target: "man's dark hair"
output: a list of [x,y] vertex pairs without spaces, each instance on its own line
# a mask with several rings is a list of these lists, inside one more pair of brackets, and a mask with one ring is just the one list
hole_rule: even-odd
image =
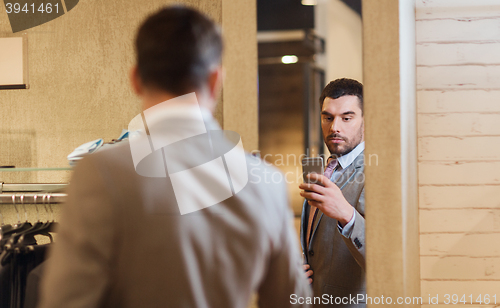
[[196,10],[180,6],[174,6],[165,8],[150,16],[144,21],[138,31],[135,43],[137,59],[138,74],[144,84],[177,95],[185,94],[200,89],[206,81],[212,69],[221,63],[223,45],[219,27],[210,19]]
[[360,106],[361,111],[363,112],[363,85],[357,81],[352,79],[345,78],[341,78],[330,82],[323,90],[320,97],[320,103],[322,108],[325,98],[337,99],[343,96],[349,96],[347,95],[357,96],[359,100]]

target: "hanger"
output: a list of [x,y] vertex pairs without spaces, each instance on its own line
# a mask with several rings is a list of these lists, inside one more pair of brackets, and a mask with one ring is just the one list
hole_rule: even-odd
[[[52,204],[50,201],[51,194],[49,192],[47,195],[47,202],[49,206],[50,212],[51,221],[48,221],[46,225],[43,227],[43,231],[47,233],[43,235],[47,235],[50,239],[52,243],[53,242],[53,238],[50,232],[54,232],[57,228],[58,224],[55,222],[53,209],[52,208]],[[44,205],[47,212],[48,213],[46,206]]]
[[[4,247],[8,240],[13,234],[21,232],[30,229],[33,225],[27,221],[27,212],[25,211],[26,222],[22,223],[21,224],[19,212],[16,203],[16,197],[15,193],[12,197],[13,204],[15,208],[17,215],[18,219],[18,223],[10,230],[3,232],[3,235],[1,240],[0,241],[0,247]],[[24,203],[24,195],[21,195],[20,198],[21,202]]]
[[[53,213],[50,201],[50,194],[47,195],[43,194],[42,201],[47,213],[49,213],[45,202],[47,196],[47,202],[51,211],[51,215],[52,221],[48,221],[45,223],[41,222],[37,205],[37,199],[36,194],[34,197],[35,207],[37,211],[37,217],[38,221],[33,226],[13,234],[7,240],[3,247],[5,251],[1,258],[1,264],[4,265],[8,264],[14,254],[19,253],[33,251],[34,247],[37,243],[34,235],[43,235],[49,237],[50,241],[53,242],[53,236],[48,232],[52,232],[56,224],[54,220]],[[24,208],[24,194],[20,198]],[[28,219],[27,212],[25,212],[26,220]]]
[[[53,236],[48,232],[52,232],[55,226],[55,223],[53,217],[53,213],[50,201],[50,194],[48,194],[47,199],[49,206],[51,210],[51,216],[52,220],[45,223],[42,223],[39,218],[39,214],[36,202],[36,197],[35,200],[35,206],[37,210],[38,221],[33,227],[19,234],[14,237],[14,242],[17,236],[17,246],[22,245],[31,245],[36,244],[35,235],[43,235],[49,237],[50,241],[53,242]],[[45,194],[42,199],[44,205],[47,212],[48,213],[47,209],[45,205]],[[27,247],[28,249],[31,247]]]
[[[2,256],[0,262],[3,267],[10,261],[12,255],[10,252],[13,247],[13,242],[11,242],[11,238],[16,234],[29,229],[33,226],[27,220],[27,213],[25,209],[25,216],[26,221],[21,224],[19,212],[16,203],[16,197],[15,193],[12,197],[13,204],[15,208],[17,214],[18,220],[18,224],[15,225],[14,228],[8,231],[4,232],[3,237],[0,241],[0,247],[3,251]],[[23,204],[24,210],[24,195],[20,195],[20,199]]]
[[[3,215],[0,209],[0,241],[3,237],[4,232],[8,231],[12,229],[12,225],[4,223]],[[1,198],[0,200],[1,202]]]
[[[18,247],[19,249],[19,245],[33,245],[37,243],[34,236],[40,234],[40,230],[44,227],[45,223],[41,222],[37,205],[37,196],[35,193],[34,198],[34,203],[37,213],[37,222],[30,228],[21,232],[14,234],[9,241],[9,243]],[[28,220],[26,209],[25,208],[26,220]],[[23,207],[25,202],[22,201]],[[45,235],[42,230],[41,234]]]

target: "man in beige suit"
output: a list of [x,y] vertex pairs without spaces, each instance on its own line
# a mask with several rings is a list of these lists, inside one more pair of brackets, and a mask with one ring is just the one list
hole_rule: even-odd
[[330,82],[323,91],[320,99],[321,107],[321,122],[324,140],[331,154],[324,175],[313,174],[309,177],[318,184],[300,184],[301,195],[307,199],[304,203],[301,224],[301,240],[306,263],[305,267],[312,283],[314,296],[321,299],[314,302],[314,307],[365,307],[366,288],[365,283],[365,246],[364,157],[363,91],[361,84],[355,80],[343,78]]
[[244,155],[238,134],[222,131],[212,117],[221,77],[222,40],[217,27],[211,20],[194,10],[181,7],[164,8],[148,18],[140,28],[136,40],[137,64],[131,73],[133,88],[143,101],[144,112],[133,120],[130,127],[143,128],[131,133],[130,142],[86,156],[76,167],[68,189],[68,202],[64,205],[57,242],[49,257],[42,286],[41,308],[70,307],[233,307],[247,308],[252,292],[258,292],[260,307],[275,307],[307,306],[291,304],[291,296],[306,297],[311,292],[303,272],[286,196],[285,183],[265,181],[269,174],[278,171],[263,165],[259,159]]

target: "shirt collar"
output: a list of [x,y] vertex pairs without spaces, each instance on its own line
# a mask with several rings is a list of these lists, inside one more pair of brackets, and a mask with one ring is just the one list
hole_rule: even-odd
[[350,152],[338,158],[338,162],[342,168],[343,169],[345,169],[351,165],[352,163],[359,155],[364,150],[365,146],[365,142],[364,141],[359,144]]
[[147,125],[151,126],[166,119],[178,118],[187,119],[192,119],[205,122],[213,119],[211,112],[200,104],[197,103],[197,99],[194,93],[181,96],[170,100],[168,104],[161,103],[151,107],[144,111],[144,114],[147,121]]

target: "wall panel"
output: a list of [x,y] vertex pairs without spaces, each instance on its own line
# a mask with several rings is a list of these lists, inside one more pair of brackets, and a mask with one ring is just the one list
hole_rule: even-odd
[[[418,103],[420,241],[422,293],[425,302],[429,295],[439,295],[439,303],[444,307],[444,294],[473,295],[474,302],[455,306],[460,307],[493,307],[492,303],[485,305],[476,301],[478,294],[497,296],[496,305],[500,304],[499,292],[500,286],[500,250],[497,244],[500,239],[500,148],[500,45],[497,40],[500,35],[500,2],[493,0],[436,0],[432,1],[418,0],[416,12],[417,40],[417,67]],[[421,307],[440,307],[440,305],[424,305]]]

